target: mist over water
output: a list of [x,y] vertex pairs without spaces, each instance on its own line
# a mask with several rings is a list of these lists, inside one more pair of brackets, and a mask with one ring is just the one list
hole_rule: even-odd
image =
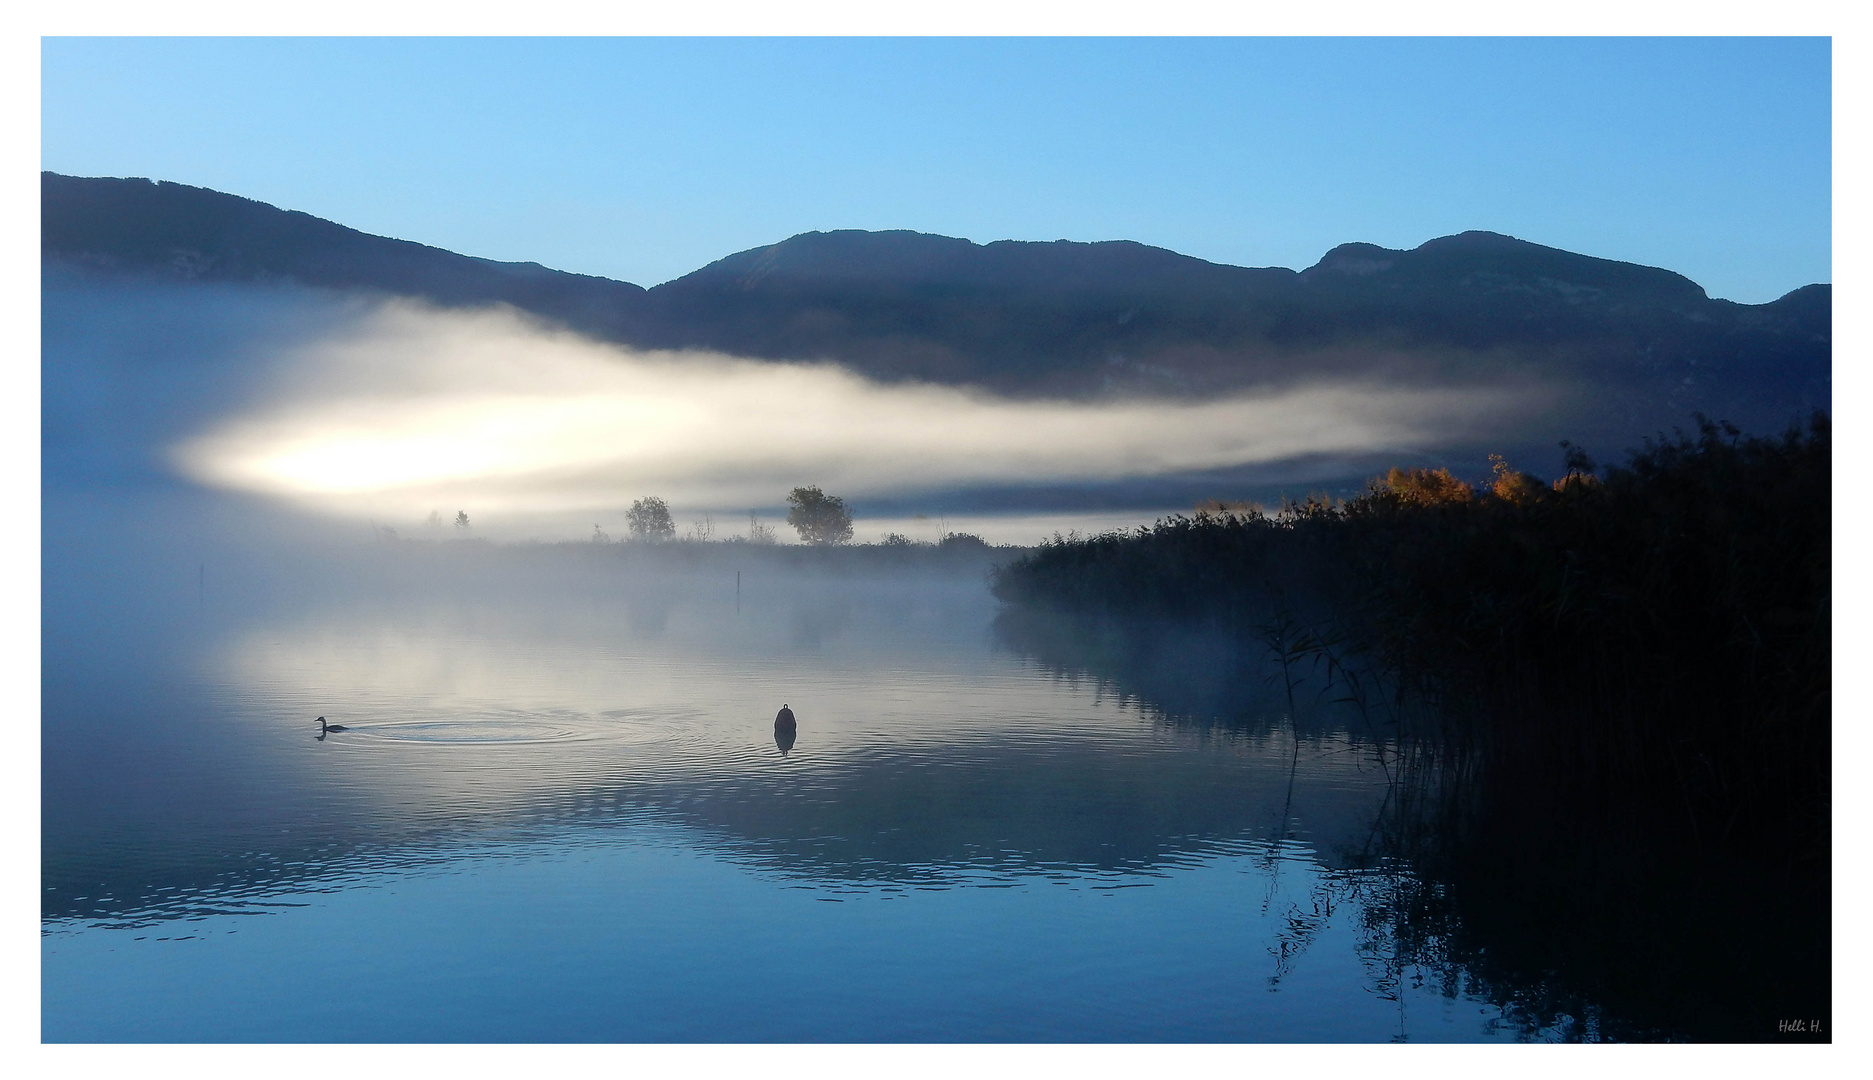
[[[858,436],[804,435],[761,486],[818,463],[850,492],[952,482],[1017,467],[1037,431],[1109,425],[1117,450],[1090,437],[1052,460],[1062,475],[1113,475],[1178,461],[1401,437],[1423,399],[1374,407],[1349,434],[1269,421],[1249,436],[1230,432],[1268,404],[1027,406],[923,388],[873,387],[826,368],[765,368],[725,358],[631,357],[493,314],[454,316],[286,290],[187,292],[152,285],[115,294],[48,288],[46,492],[42,511],[42,1025],[48,1041],[1344,1040],[1555,1037],[1572,1018],[1528,1020],[1429,977],[1381,930],[1384,896],[1412,876],[1377,853],[1374,824],[1389,800],[1381,747],[1358,717],[1310,685],[1297,714],[1254,663],[1228,694],[1200,693],[1171,707],[1038,656],[1000,630],[986,575],[1005,550],[824,551],[745,544],[490,544],[491,529],[382,532],[368,517],[464,506],[478,520],[544,521],[635,483],[679,501],[758,497],[734,477],[764,460],[734,435],[732,409],[792,401],[877,411]],[[430,450],[381,491],[358,479],[308,493],[290,467],[367,435]],[[593,451],[611,425],[689,400],[693,463],[640,432]],[[493,431],[526,467],[431,476],[466,433]],[[1295,392],[1321,417],[1349,415],[1337,389]],[[946,423],[976,442],[945,456],[930,449]],[[777,739],[772,716],[784,701],[801,717],[795,738]],[[938,530],[974,522],[932,514]]]
[[[1355,866],[1383,791],[1370,756],[1330,715],[1304,726],[1298,748],[1277,713],[1194,729],[998,645],[984,564],[842,573],[758,558],[686,562],[676,546],[633,560],[584,545],[509,549],[477,543],[365,542],[221,497],[159,493],[143,500],[70,497],[48,503],[44,794],[45,1031],[47,1039],[916,1039],[1384,1037],[1397,1023],[1394,1006],[1367,995],[1352,921],[1313,947],[1353,997],[1326,1022],[1313,992],[1267,997],[1290,910]],[[1487,1008],[1429,997],[1431,1033],[1482,1038]],[[1204,990],[1206,1004],[1169,1013],[1144,1004],[1171,982]],[[797,741],[777,744],[771,716],[784,700],[801,716]],[[159,985],[172,1010],[139,1007]],[[320,739],[316,715],[348,728]],[[114,530],[88,528],[106,510]]]

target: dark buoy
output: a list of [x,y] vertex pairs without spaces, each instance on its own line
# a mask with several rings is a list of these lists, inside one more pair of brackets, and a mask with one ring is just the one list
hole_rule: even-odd
[[786,756],[795,744],[797,728],[795,717],[788,705],[783,704],[774,721],[775,742],[782,755]]

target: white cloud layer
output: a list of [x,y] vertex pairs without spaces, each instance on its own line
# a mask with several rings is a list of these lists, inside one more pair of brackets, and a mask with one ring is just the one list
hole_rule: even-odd
[[417,517],[441,505],[508,517],[613,509],[647,493],[695,509],[776,505],[790,487],[809,483],[850,498],[999,483],[1112,480],[1323,455],[1405,451],[1502,424],[1530,403],[1529,390],[1404,388],[1342,383],[1206,401],[1018,401],[948,387],[879,384],[832,365],[773,364],[704,353],[639,353],[543,328],[509,311],[445,312],[389,302],[346,333],[304,348],[285,368],[292,373],[265,400],[175,447],[174,459],[187,475],[209,485],[280,496],[342,514]]

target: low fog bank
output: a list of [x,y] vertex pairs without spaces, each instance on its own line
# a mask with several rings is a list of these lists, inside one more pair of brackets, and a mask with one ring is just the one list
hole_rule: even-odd
[[[659,575],[912,575],[958,580],[979,591],[990,568],[1051,536],[1135,529],[1208,497],[1278,499],[1353,484],[1363,466],[1422,460],[1455,431],[1487,432],[1530,405],[1527,392],[1310,386],[1273,396],[1212,401],[1014,402],[946,387],[877,385],[834,367],[755,363],[717,355],[633,353],[544,327],[509,311],[439,312],[399,302],[291,286],[220,285],[93,275],[49,264],[44,279],[42,540],[47,671],[71,650],[108,655],[111,641],[147,620],[174,626],[171,635],[134,634],[136,650],[167,649],[201,625],[348,596],[422,588],[444,596],[650,586]],[[846,498],[856,515],[851,549],[805,550],[785,522],[784,494],[803,483]],[[676,541],[657,549],[629,542],[624,508],[645,495],[669,501]]]
[[[1059,534],[1087,535],[1146,526],[1168,514],[1188,513],[1192,504],[1162,507],[1154,503],[1145,508],[1090,508],[1066,511],[1017,511],[953,509],[910,514],[894,507],[884,514],[869,513],[864,504],[855,505],[851,542],[832,548],[880,546],[935,546],[947,539],[978,540],[995,547],[1028,547]],[[472,518],[465,528],[453,524],[452,511],[432,511],[433,517],[372,518],[368,522],[346,523],[352,533],[421,544],[480,542],[498,546],[615,545],[622,543],[634,545],[623,509],[606,512]],[[674,550],[689,547],[797,548],[807,546],[785,519],[786,507],[722,514],[671,507],[673,538],[665,543]]]
[[[990,544],[972,535],[952,534],[946,542],[820,546],[749,542],[493,541],[468,535],[411,536],[245,496],[187,489],[47,489],[42,502],[42,614],[49,658],[66,642],[109,650],[106,643],[121,636],[161,648],[178,643],[191,627],[232,618],[262,618],[332,602],[426,596],[507,603],[591,594],[593,590],[655,590],[696,579],[733,583],[740,570],[751,587],[758,578],[925,578],[957,581],[981,592],[989,570],[1028,549]],[[150,633],[165,625],[176,633]]]
[[[789,489],[812,484],[845,498],[865,518],[889,519],[857,538],[941,539],[942,529],[908,524],[933,517],[1006,517],[1038,512],[1143,520],[1204,486],[1200,497],[1236,497],[1245,482],[1303,484],[1468,441],[1487,445],[1565,397],[1551,386],[1300,381],[1251,394],[1207,399],[1016,400],[951,386],[876,383],[833,365],[763,363],[703,352],[647,353],[593,342],[504,309],[442,312],[406,302],[287,286],[215,285],[97,276],[49,264],[44,283],[45,476],[50,486],[192,484],[265,496],[334,516],[406,530],[435,513],[467,516],[487,539],[572,538],[619,529],[623,508],[644,495],[666,499],[682,526],[712,518],[726,535],[750,512],[776,519]],[[999,529],[995,539],[1030,543],[1043,537]],[[1154,494],[1152,484],[1172,477],[1172,490]]]

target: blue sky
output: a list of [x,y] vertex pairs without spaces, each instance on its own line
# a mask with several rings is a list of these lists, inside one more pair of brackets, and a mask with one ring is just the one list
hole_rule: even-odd
[[1490,229],[1557,247],[1680,270],[1720,297],[1760,303],[1810,281],[1831,281],[1830,43],[1821,39],[92,39],[46,39],[42,49],[42,166],[74,175],[143,175],[227,190],[371,231],[473,254],[657,284],[729,253],[817,228],[907,228],[979,240],[1134,239],[1228,264],[1307,266],[1334,244],[1357,240],[1404,248],[1462,229]]

